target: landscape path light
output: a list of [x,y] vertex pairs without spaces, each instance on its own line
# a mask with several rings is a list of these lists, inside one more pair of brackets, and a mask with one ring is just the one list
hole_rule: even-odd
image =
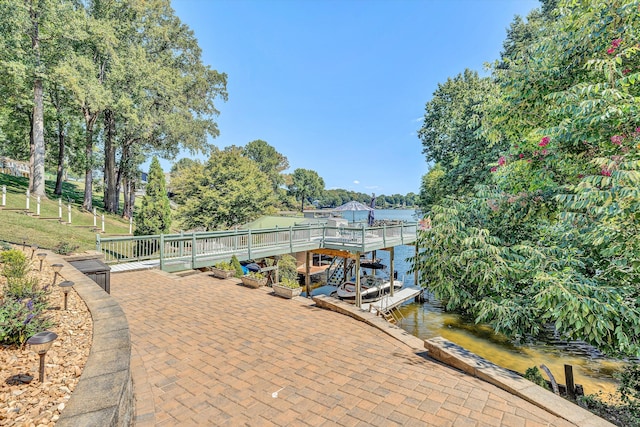
[[31,347],[33,351],[37,352],[40,358],[39,369],[39,380],[42,384],[44,381],[44,358],[48,350],[49,350],[57,336],[54,332],[46,331],[37,333],[28,339],[27,342]]
[[31,249],[32,251],[31,256],[31,260],[33,260],[35,253],[38,248],[38,245],[34,245],[36,244],[32,245],[31,244]]
[[25,251],[27,239],[26,237],[23,237],[22,242],[22,248],[23,252]]
[[64,281],[59,284],[59,287],[63,289],[64,295],[64,310],[67,310],[67,304],[68,294],[71,289],[74,285],[74,282],[70,281]]
[[47,253],[38,253],[37,256],[40,262],[39,271],[42,271],[43,262],[47,255]]
[[57,277],[59,274],[59,273],[63,267],[63,264],[52,264],[51,266],[54,272],[54,276],[52,286],[55,286],[57,278]]

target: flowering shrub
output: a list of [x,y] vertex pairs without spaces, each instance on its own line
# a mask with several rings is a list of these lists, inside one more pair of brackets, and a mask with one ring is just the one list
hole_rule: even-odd
[[20,300],[6,297],[0,307],[0,344],[9,345],[23,345],[27,339],[36,333],[47,329],[52,326],[51,320],[43,315],[48,307],[47,298],[24,299]]
[[2,289],[2,303],[0,307],[0,344],[9,345],[22,345],[31,336],[52,326],[51,321],[44,315],[49,307],[48,296],[50,292],[48,285],[40,288],[38,277],[29,276],[30,261],[20,250],[8,250],[0,253],[0,261],[2,261],[2,275],[6,280]]

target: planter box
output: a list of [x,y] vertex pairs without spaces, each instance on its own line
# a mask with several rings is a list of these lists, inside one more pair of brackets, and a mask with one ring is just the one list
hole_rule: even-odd
[[273,284],[272,287],[275,294],[281,297],[289,299],[300,295],[303,287],[291,288],[287,287],[277,284]]
[[226,279],[230,278],[234,276],[235,272],[234,270],[223,270],[213,267],[211,267],[211,271],[214,276],[221,279]]
[[262,286],[265,286],[267,282],[267,277],[259,279],[253,277],[247,276],[242,276],[241,279],[242,282],[245,286],[253,288],[258,288]]

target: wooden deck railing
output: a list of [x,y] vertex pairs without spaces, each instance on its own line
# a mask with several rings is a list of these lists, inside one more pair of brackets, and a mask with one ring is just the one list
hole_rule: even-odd
[[97,235],[96,249],[104,254],[105,263],[118,263],[149,260],[159,260],[161,269],[168,270],[209,266],[219,261],[231,259],[232,254],[243,260],[323,248],[338,249],[362,253],[393,246],[412,243],[416,241],[417,223],[402,223],[402,224],[380,227],[365,227],[357,228],[314,225],[282,228],[204,232],[143,236],[105,237]]

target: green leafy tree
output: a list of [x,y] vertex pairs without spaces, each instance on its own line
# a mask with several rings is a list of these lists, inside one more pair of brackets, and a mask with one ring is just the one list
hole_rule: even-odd
[[495,156],[488,186],[477,186],[472,198],[442,199],[432,206],[432,228],[419,237],[424,249],[415,259],[415,265],[438,297],[442,298],[450,309],[463,311],[515,339],[538,334],[544,324],[554,324],[556,331],[567,338],[585,340],[611,355],[640,355],[640,326],[638,216],[640,121],[637,99],[640,94],[639,23],[638,1],[593,1],[589,2],[545,1],[543,10],[531,14],[528,23],[518,22],[502,61],[493,73],[499,91],[481,105],[484,116],[477,134],[497,144],[508,143],[509,147]]
[[150,165],[145,197],[143,196],[140,207],[135,213],[135,222],[136,226],[134,235],[152,235],[170,232],[171,220],[171,209],[166,190],[166,185],[163,171],[157,158],[154,157]]
[[288,159],[283,155],[279,153],[276,149],[263,140],[254,140],[246,145],[243,150],[244,155],[257,163],[261,171],[267,175],[272,183],[275,192],[284,184],[284,177],[281,173],[289,167]]
[[172,185],[176,194],[175,201],[180,204],[179,215],[182,223],[186,228],[211,230],[224,229],[242,224],[257,218],[270,210],[275,202],[270,181],[255,162],[243,156],[241,148],[229,147],[224,150],[215,152],[204,166],[197,164],[180,171],[176,177],[172,179]]
[[304,204],[305,200],[309,200],[316,197],[319,197],[324,189],[324,181],[315,171],[306,169],[299,168],[293,171],[291,184],[289,186],[289,193],[295,196],[297,200],[299,200],[301,204],[301,211],[304,211]]
[[504,143],[492,143],[480,135],[479,131],[483,118],[483,104],[492,97],[497,89],[490,78],[480,78],[477,73],[467,69],[461,74],[439,85],[432,98],[426,105],[423,125],[418,133],[423,145],[423,152],[428,162],[437,162],[445,174],[440,182],[446,189],[446,194],[471,194],[474,185],[490,182],[489,165],[497,159],[497,154],[506,147]]

